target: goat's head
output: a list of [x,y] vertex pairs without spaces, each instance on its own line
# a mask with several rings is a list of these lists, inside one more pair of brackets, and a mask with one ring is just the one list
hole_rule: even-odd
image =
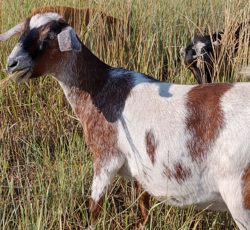
[[218,50],[220,43],[222,33],[220,32],[212,35],[213,36],[207,35],[198,35],[194,36],[191,43],[187,45],[187,47],[181,49],[181,54],[184,60],[184,62],[188,69],[190,69],[194,75],[196,79],[199,84],[204,83],[208,83],[212,82],[213,76],[213,71],[214,53]]
[[7,69],[9,73],[17,73],[14,80],[18,82],[48,74],[55,74],[62,68],[64,59],[67,61],[70,52],[63,52],[66,51],[81,51],[81,43],[74,31],[60,15],[56,13],[46,13],[42,14],[37,14],[25,20],[25,22],[13,27],[14,32],[10,30],[8,38],[14,34],[14,33],[21,32],[21,37],[9,56],[7,62]]

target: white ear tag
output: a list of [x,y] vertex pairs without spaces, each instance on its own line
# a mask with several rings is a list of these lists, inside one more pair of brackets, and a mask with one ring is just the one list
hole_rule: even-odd
[[80,52],[81,50],[81,44],[77,37],[76,33],[75,32],[71,27],[68,27],[65,29],[57,35],[58,39],[59,47],[60,51],[64,52],[65,51],[75,51]]

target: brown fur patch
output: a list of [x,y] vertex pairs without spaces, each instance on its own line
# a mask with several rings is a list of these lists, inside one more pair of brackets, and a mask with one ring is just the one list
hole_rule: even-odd
[[191,156],[193,160],[199,160],[205,156],[214,142],[218,136],[220,131],[223,127],[224,123],[223,111],[221,110],[220,103],[221,97],[234,85],[226,83],[221,84],[206,84],[197,86],[191,89],[188,94],[186,105],[188,113],[186,120],[186,125],[187,131],[192,135],[189,139],[186,144]]
[[242,177],[242,189],[243,203],[243,207],[246,209],[250,210],[250,165],[249,163],[245,169],[244,173]]
[[164,165],[164,169],[163,174],[168,177],[168,179],[172,180],[175,179],[179,184],[187,179],[191,174],[191,170],[189,168],[183,167],[181,163],[176,163],[174,166],[174,170],[170,170],[170,168],[168,166]]
[[155,157],[157,145],[154,134],[153,133],[151,129],[150,131],[146,132],[145,140],[146,144],[146,150],[150,158],[152,163],[154,164],[155,162]]
[[187,177],[191,175],[191,170],[189,169],[184,169],[180,163],[177,163],[175,166],[175,172],[174,176],[178,183],[180,183],[180,182],[185,180]]
[[99,111],[97,107],[93,106],[93,103],[90,95],[85,95],[83,92],[78,94],[78,105],[75,110],[76,114],[79,118],[84,130],[84,134],[85,140],[93,155],[95,175],[98,175],[103,164],[105,159],[107,159],[114,154],[118,154],[117,143],[117,132],[116,125],[108,122],[101,111]]

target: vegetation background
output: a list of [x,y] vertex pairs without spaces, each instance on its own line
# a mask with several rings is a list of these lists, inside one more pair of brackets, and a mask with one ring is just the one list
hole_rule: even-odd
[[[89,221],[87,215],[87,199],[90,194],[92,171],[91,157],[84,141],[81,128],[64,97],[62,90],[53,78],[45,77],[19,85],[13,83],[6,88],[0,90],[0,229],[83,229]],[[133,30],[126,40],[126,45],[119,45],[119,39],[114,37],[105,44],[98,32],[98,24],[95,20],[87,27],[81,29],[80,37],[85,43],[97,56],[110,65],[123,67],[148,74],[165,81],[185,84],[190,84],[195,82],[194,78],[181,61],[179,50],[189,42],[195,33],[211,33],[224,29],[230,38],[230,32],[237,28],[238,23],[249,20],[250,9],[248,0],[146,0],[133,0],[129,1],[115,0],[45,0],[41,1],[29,0],[0,0],[0,32],[3,32],[24,19],[34,7],[48,5],[61,5],[77,7],[93,7],[117,18],[130,21]],[[167,206],[152,199],[149,220],[147,229],[237,229],[230,215],[225,213],[202,211],[195,211],[193,207],[182,209]],[[97,229],[134,229],[138,220],[138,206],[134,185],[118,177],[106,195],[104,207],[97,225]],[[249,62],[248,42],[241,41],[237,54],[233,53],[230,63],[233,70],[230,74],[218,75],[216,81],[229,81],[233,82],[241,80],[238,74],[239,69]],[[6,78],[5,68],[6,59],[18,38],[16,35],[8,41],[0,43],[0,79]],[[226,41],[225,52],[230,52],[230,41]]]

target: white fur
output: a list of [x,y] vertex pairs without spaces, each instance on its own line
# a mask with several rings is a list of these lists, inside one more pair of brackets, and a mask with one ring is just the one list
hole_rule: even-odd
[[[128,153],[128,166],[131,172],[132,176],[136,178],[140,183],[144,185],[145,189],[153,195],[162,199],[173,196],[176,191],[168,191],[170,187],[171,181],[166,181],[169,183],[160,183],[166,180],[162,174],[164,170],[163,163],[171,167],[170,162],[175,162],[184,150],[186,140],[182,138],[183,134],[185,131],[184,117],[182,116],[186,111],[183,105],[176,106],[176,100],[172,97],[175,93],[176,89],[173,85],[165,83],[164,84],[154,83],[137,83],[137,84],[131,93],[133,96],[127,100],[124,110],[122,118],[119,122],[119,145],[124,153]],[[152,131],[158,144],[156,151],[155,161],[155,165],[153,165],[146,151],[145,144],[145,136],[146,132],[151,130]],[[189,91],[190,87],[181,87],[179,90],[178,101],[185,101],[185,92]],[[176,144],[183,147],[177,149],[173,155],[170,143],[174,146]],[[148,174],[151,178],[145,178],[143,170]],[[138,117],[134,115],[138,113]],[[177,130],[176,124],[178,124],[178,128]],[[130,140],[134,141],[132,144]],[[141,95],[139,97],[135,95]]]
[[193,48],[196,52],[197,56],[201,56],[203,53],[202,52],[202,48],[206,46],[206,44],[202,42],[197,42],[193,47]]
[[[127,155],[128,161],[128,166],[131,172],[132,176],[136,178],[152,195],[161,199],[168,199],[170,203],[176,204],[175,200],[183,205],[193,203],[193,198],[188,198],[188,193],[193,194],[192,187],[187,186],[189,182],[188,181],[182,186],[177,186],[177,182],[168,180],[163,173],[164,169],[163,164],[173,170],[173,162],[178,163],[181,161],[183,167],[192,165],[192,161],[187,151],[185,146],[188,136],[183,135],[185,132],[185,118],[186,110],[185,106],[186,94],[193,86],[177,86],[165,83],[137,83],[130,94],[134,95],[127,100],[121,121],[119,123],[119,145],[124,153],[131,153]],[[146,151],[145,144],[145,132],[152,130],[158,145],[156,149],[155,164],[153,165]],[[133,140],[136,150],[132,147],[129,139]],[[146,171],[150,178],[145,178],[143,171]],[[181,192],[175,187],[180,187]],[[171,200],[172,196],[176,198]]]
[[37,14],[32,17],[30,21],[30,29],[37,28],[48,23],[48,22],[56,20],[56,21],[62,18],[63,17],[56,13],[44,13],[42,14]]
[[99,173],[95,176],[94,176],[92,184],[92,192],[91,197],[94,201],[98,202],[108,187],[112,182],[114,178],[117,174],[118,170],[121,168],[124,163],[124,158],[120,156],[115,156],[110,159],[106,159],[106,161],[102,163],[102,168],[101,168]]

